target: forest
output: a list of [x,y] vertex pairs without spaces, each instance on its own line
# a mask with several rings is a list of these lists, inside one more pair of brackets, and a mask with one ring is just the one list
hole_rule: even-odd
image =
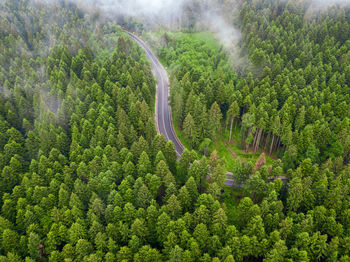
[[276,152],[283,160],[284,170],[296,168],[304,159],[309,158],[314,164],[320,164],[329,159],[342,158],[346,165],[350,159],[349,113],[347,109],[350,102],[350,74],[349,55],[350,41],[349,12],[344,9],[329,9],[315,18],[304,21],[303,5],[289,3],[277,5],[274,1],[261,1],[257,4],[253,1],[244,1],[240,9],[241,29],[243,33],[242,44],[247,50],[251,64],[247,75],[238,77],[236,73],[230,69],[229,54],[222,49],[214,46],[202,39],[193,38],[193,34],[163,34],[163,44],[159,49],[159,54],[166,64],[173,68],[172,101],[174,120],[181,129],[193,148],[199,149],[202,142],[207,138],[213,140],[220,131],[230,128],[229,140],[232,136],[232,128],[236,122],[241,129],[241,143],[243,148],[250,148],[255,152],[261,149],[269,153]]
[[[170,73],[170,98],[174,124],[187,147],[178,160],[173,142],[158,134],[154,119],[156,84],[151,65],[142,49],[125,33],[116,21],[102,17],[101,13],[87,11],[68,1],[49,2],[24,0],[2,0],[0,7],[0,262],[63,261],[174,261],[212,262],[253,261],[280,262],[289,261],[350,261],[350,87],[350,9],[343,6],[332,6],[315,15],[307,16],[307,1],[249,0],[245,1],[221,0],[216,2],[225,6],[238,2],[239,14],[237,18],[242,37],[240,41],[242,52],[249,62],[242,70],[235,70],[230,54],[219,42],[203,36],[192,24],[184,26],[182,32],[162,31],[156,52]],[[226,142],[235,141],[243,151],[274,157],[271,164],[241,160],[236,162],[233,176],[244,188],[226,187],[227,161],[215,147],[223,133]],[[207,1],[191,1],[195,7]],[[227,16],[234,10],[226,8]],[[289,180],[272,179],[283,176]]]

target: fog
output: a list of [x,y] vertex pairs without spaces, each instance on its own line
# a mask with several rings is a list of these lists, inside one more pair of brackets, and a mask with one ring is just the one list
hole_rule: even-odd
[[183,6],[186,0],[116,0],[71,0],[70,2],[76,3],[80,8],[90,10],[100,10],[103,16],[106,16],[110,18],[121,15],[136,18],[141,22],[149,24],[168,25],[171,21],[175,19],[174,16],[181,16],[182,14]]
[[350,0],[312,0],[312,4],[320,8],[326,7],[330,5],[350,5]]
[[[234,25],[234,21],[237,17],[239,12],[238,2],[243,2],[240,0],[140,0],[34,0],[32,1],[51,3],[57,2],[64,3],[73,2],[83,9],[92,12],[98,11],[101,17],[105,17],[113,19],[120,17],[130,17],[144,25],[144,27],[150,28],[155,27],[156,32],[161,27],[172,30],[176,30],[180,28],[192,28],[192,30],[205,31],[211,31],[216,37],[219,42],[228,50],[235,65],[240,67],[249,65],[248,60],[241,55],[244,53],[240,47],[241,34],[239,28]],[[299,2],[304,2],[307,8],[304,18],[309,18],[323,10],[330,5],[350,5],[350,0],[300,0]],[[274,0],[280,2],[295,2],[292,0]]]
[[[132,1],[128,0],[120,0],[116,1],[112,0],[106,0],[102,1],[100,7],[104,10],[109,11],[116,12],[120,12],[127,15],[133,16],[164,17],[172,13],[177,13],[181,12],[184,0],[176,0],[178,1],[170,0],[147,0],[149,1],[141,0],[136,0]],[[115,11],[111,10],[111,8],[116,10]]]
[[[230,59],[234,68],[238,71],[242,72],[244,67],[249,66],[249,60],[242,55],[242,50],[240,44],[241,38],[241,34],[240,29],[236,26],[234,21],[237,15],[238,9],[238,5],[235,4],[235,1],[231,1],[229,6],[219,3],[215,1],[210,1],[212,2],[207,3],[204,8],[200,11],[200,15],[197,19],[196,23],[199,30],[208,30],[213,33],[216,38],[223,46],[227,50],[230,55]],[[229,10],[225,9],[227,6]]]
[[[236,0],[203,0],[199,1],[195,0],[106,0],[32,0],[33,2],[48,3],[74,3],[80,8],[91,13],[98,12],[101,18],[105,17],[112,19],[117,19],[121,17],[130,17],[141,23],[146,27],[157,30],[161,27],[167,29],[174,30],[191,27],[192,30],[205,31],[211,31],[217,39],[230,53],[233,59],[237,61],[240,56],[239,42],[241,38],[240,30],[233,25],[233,15],[231,12],[235,7]],[[227,10],[224,10],[228,3],[230,3],[230,17],[228,20]]]
[[350,6],[350,0],[311,0],[310,5],[307,11],[306,10],[306,15],[311,14],[320,13],[318,12],[322,11],[331,6],[339,6],[343,7]]
[[304,15],[304,19],[308,20],[316,16],[321,12],[327,9],[328,7],[335,6],[347,7],[350,6],[350,0],[311,0],[309,5]]
[[[192,26],[196,29],[206,31],[210,31],[215,35],[217,39],[231,54],[234,60],[238,61],[240,50],[238,44],[241,38],[240,30],[233,26],[233,20],[228,20],[224,13],[224,6],[222,1],[212,0],[203,0],[201,1],[187,0],[102,0],[72,0],[83,8],[87,8],[100,9],[103,13],[109,17],[116,15],[124,15],[132,17],[143,23],[175,29],[179,28]],[[230,5],[233,9],[236,1],[232,0]]]

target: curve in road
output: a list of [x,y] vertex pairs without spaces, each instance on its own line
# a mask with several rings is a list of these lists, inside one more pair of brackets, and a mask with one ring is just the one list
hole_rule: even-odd
[[171,140],[174,144],[176,152],[178,157],[180,157],[185,148],[177,137],[172,124],[172,120],[171,109],[169,103],[169,81],[168,76],[166,71],[152,51],[143,41],[129,31],[123,30],[126,33],[144,49],[147,56],[150,61],[151,61],[153,69],[153,73],[157,80],[156,105],[155,116],[157,128],[159,133],[163,134],[167,141]]
[[[127,30],[122,31],[126,33],[145,50],[145,52],[149,60],[151,61],[153,69],[153,73],[157,80],[157,84],[155,118],[158,132],[164,135],[167,141],[171,140],[174,144],[178,158],[180,157],[185,148],[177,137],[172,124],[172,120],[171,109],[169,103],[169,81],[168,76],[166,71],[152,51],[141,39]],[[244,188],[244,185],[238,184],[234,181],[233,173],[227,172],[226,185],[228,186]],[[284,176],[282,180],[287,180]]]
[[[167,74],[164,68],[161,64],[158,59],[153,53],[151,49],[139,38],[137,36],[126,30],[122,30],[126,33],[145,50],[146,55],[152,64],[154,76],[157,78],[157,86],[156,103],[155,116],[157,128],[158,133],[160,133],[164,135],[167,141],[171,140],[174,144],[176,151],[178,157],[180,157],[185,148],[184,147],[177,137],[172,124],[171,108],[170,108],[168,100],[169,96],[169,82]],[[231,174],[227,172],[226,186],[241,187],[243,186],[235,183]]]

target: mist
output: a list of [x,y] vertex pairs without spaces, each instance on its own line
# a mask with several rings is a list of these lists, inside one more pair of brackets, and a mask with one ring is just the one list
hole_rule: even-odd
[[317,16],[328,8],[334,6],[345,7],[349,7],[350,5],[350,0],[311,0],[309,5],[304,15],[304,19],[308,20],[316,16]]
[[[101,18],[107,18],[119,21],[127,21],[131,18],[141,24],[142,28],[153,29],[158,32],[160,28],[173,31],[185,29],[190,29],[196,31],[210,31],[229,53],[235,69],[243,68],[250,65],[244,51],[241,47],[241,33],[238,26],[235,26],[239,11],[239,4],[243,1],[235,0],[203,0],[201,1],[191,0],[95,0],[31,0],[35,2],[56,3],[74,3],[80,8],[91,13],[99,12]],[[305,4],[307,10],[305,13],[305,18],[313,17],[326,8],[333,5],[338,5],[343,6],[350,5],[350,0],[301,0],[300,2]],[[294,2],[290,0],[274,0],[278,2]],[[118,20],[121,16],[124,19]]]
[[170,14],[175,13],[175,14],[181,12],[184,0],[175,1],[173,0],[147,0],[149,1],[141,0],[136,0],[132,1],[128,0],[120,0],[116,1],[112,0],[107,0],[101,1],[97,0],[96,2],[100,2],[99,4],[101,9],[108,12],[112,12],[121,13],[126,15],[133,16],[160,17],[164,17]]
[[104,17],[107,17],[111,19],[115,19],[116,17],[121,16],[131,17],[136,19],[141,22],[146,24],[163,25],[168,25],[179,18],[182,14],[183,6],[186,0],[114,0],[64,0],[67,2],[72,2],[76,4],[80,8],[84,10],[93,11],[100,11]]
[[[213,33],[218,42],[227,50],[229,54],[229,58],[233,67],[238,71],[242,72],[244,67],[250,66],[249,60],[241,53],[244,53],[241,47],[241,32],[237,25],[235,27],[235,20],[238,15],[239,8],[235,1],[231,1],[229,6],[219,3],[215,1],[210,1],[212,2],[206,3],[205,7],[200,11],[200,15],[197,20],[197,25],[199,30],[207,30]],[[230,9],[225,9],[226,6]]]
[[227,15],[228,10],[224,10],[227,6],[224,1],[210,0],[200,2],[193,0],[95,0],[31,0],[35,2],[50,4],[63,3],[67,4],[73,3],[83,10],[92,13],[98,12],[101,18],[107,18],[113,20],[117,20],[121,17],[126,18],[132,18],[136,21],[142,24],[144,28],[153,29],[157,31],[161,28],[172,31],[185,28],[191,28],[196,31],[209,31],[213,33],[218,41],[228,50],[234,60],[238,61],[241,51],[238,44],[241,38],[240,30],[234,26],[233,19],[235,16],[232,12],[235,8],[235,4],[236,0],[225,1],[230,4],[230,15]]
[[316,7],[322,8],[325,7],[332,5],[339,5],[343,6],[350,5],[350,0],[312,0],[312,4]]

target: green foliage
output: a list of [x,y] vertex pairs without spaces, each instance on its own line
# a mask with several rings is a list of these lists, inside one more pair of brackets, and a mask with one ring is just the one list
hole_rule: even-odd
[[[304,19],[303,12],[293,0],[280,3],[271,0],[247,1],[241,4],[242,44],[248,46],[248,54],[255,67],[263,67],[262,75],[237,76],[230,68],[226,52],[212,41],[205,42],[199,35],[171,34],[163,36],[168,46],[160,51],[173,69],[172,103],[177,124],[182,127],[192,146],[209,157],[209,149],[215,142],[215,135],[229,127],[240,125],[242,141],[255,150],[260,147],[268,151],[283,151],[283,161],[277,161],[270,167],[236,160],[233,179],[246,185],[241,189],[226,187],[225,162],[214,153],[208,158],[198,156],[195,151],[185,150],[178,162],[174,144],[155,132],[151,107],[154,103],[155,85],[150,66],[141,50],[114,23],[100,21],[97,14],[87,15],[72,4],[58,3],[54,6],[27,0],[13,1],[1,1],[0,39],[0,261],[343,261],[349,261],[350,208],[349,203],[349,126],[347,106],[349,102],[348,27],[347,9],[334,8],[316,18]],[[290,181],[286,185],[280,180],[271,181],[271,176],[278,177],[285,175],[284,168]]]
[[[204,41],[199,37],[194,37],[190,34],[169,34],[168,38],[170,39],[167,46],[162,47],[159,52],[162,60],[163,58],[174,71],[172,77],[171,94],[171,103],[174,116],[177,125],[182,127],[187,140],[192,147],[197,148],[207,138],[213,139],[216,131],[221,130],[221,120],[227,109],[227,98],[225,94],[229,91],[224,84],[227,84],[232,90],[233,84],[237,79],[233,71],[223,73],[223,68],[229,68],[224,51],[218,52],[218,46],[210,44]],[[169,56],[169,52],[174,52],[174,55]],[[210,57],[215,54],[215,57]],[[220,90],[216,91],[217,87]],[[222,113],[221,109],[224,109]]]
[[[161,47],[159,53],[172,70],[171,100],[176,124],[184,129],[187,144],[198,148],[206,138],[215,138],[215,131],[220,129],[210,108],[213,103],[217,103],[226,122],[226,126],[230,126],[229,140],[231,140],[233,122],[242,126],[242,142],[243,148],[250,148],[255,152],[260,149],[270,153],[276,152],[285,160],[284,169],[294,168],[306,158],[310,158],[315,163],[319,164],[330,158],[342,157],[349,160],[349,149],[347,141],[349,136],[340,123],[349,117],[345,109],[349,102],[349,84],[347,80],[348,64],[347,56],[349,45],[349,34],[346,29],[350,27],[347,18],[348,9],[338,8],[327,8],[320,14],[308,17],[309,2],[303,1],[296,3],[287,1],[279,6],[270,0],[263,0],[234,3],[240,11],[241,30],[243,34],[242,43],[247,52],[251,62],[244,70],[254,72],[236,77],[235,73],[228,69],[228,56],[216,45],[212,45],[198,34],[167,34],[167,44]],[[187,120],[185,131],[184,124],[189,113],[192,117],[197,137],[189,136]],[[230,7],[225,14],[231,18]],[[226,0],[224,4],[230,5],[231,0]],[[266,15],[265,10],[272,10]]]

